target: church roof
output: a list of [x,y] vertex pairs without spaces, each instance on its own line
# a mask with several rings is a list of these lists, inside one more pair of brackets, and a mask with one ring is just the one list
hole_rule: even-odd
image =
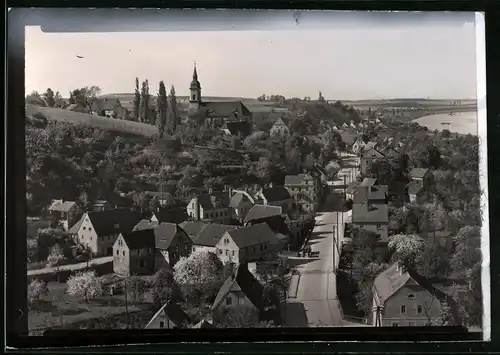
[[250,110],[240,101],[219,102],[213,101],[202,101],[200,106],[208,110],[208,116],[225,117],[230,117],[239,118],[251,116]]

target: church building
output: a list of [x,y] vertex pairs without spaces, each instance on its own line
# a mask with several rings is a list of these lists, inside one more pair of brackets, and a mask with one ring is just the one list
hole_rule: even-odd
[[249,125],[251,121],[251,111],[240,101],[203,101],[201,93],[201,85],[198,79],[197,69],[195,64],[194,68],[193,77],[190,85],[189,110],[190,114],[193,114],[197,112],[204,111],[205,119],[205,123],[215,128],[227,128],[231,131],[234,131],[234,127],[240,126],[243,128],[238,131],[236,135],[247,135],[245,134],[249,127],[244,127]]

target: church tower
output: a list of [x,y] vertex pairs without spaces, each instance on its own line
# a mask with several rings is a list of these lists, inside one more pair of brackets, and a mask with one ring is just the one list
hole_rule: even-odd
[[201,100],[201,85],[198,79],[197,71],[196,67],[196,63],[194,64],[194,68],[193,77],[190,86],[190,91],[189,106],[190,110],[197,110],[200,108]]

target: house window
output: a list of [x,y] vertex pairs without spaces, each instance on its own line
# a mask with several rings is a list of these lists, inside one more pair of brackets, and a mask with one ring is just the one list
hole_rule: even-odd
[[164,328],[165,325],[163,321],[160,321],[160,328]]
[[232,256],[235,256],[235,251],[233,249],[232,254]]
[[226,297],[226,305],[229,306],[232,304],[232,300],[231,297]]
[[194,248],[193,246],[192,251],[195,252],[196,250],[195,246]]
[[415,295],[413,294],[408,294],[408,299],[410,300],[414,300],[415,299]]
[[144,267],[145,263],[144,259],[141,259],[140,262],[140,267]]
[[225,252],[226,256],[229,256],[229,250],[226,250]]
[[122,253],[123,255],[124,257],[125,255],[125,251],[124,249]]
[[405,305],[401,305],[401,310],[400,308],[401,314],[406,314],[406,306]]
[[219,254],[222,255],[223,253],[222,249],[219,249]]
[[377,229],[382,229],[382,225],[381,224],[377,224]]
[[116,255],[119,255],[119,250],[116,250]]
[[86,227],[83,227],[83,230],[86,230]]
[[87,228],[90,230],[88,231],[92,231],[92,228],[91,227]]
[[422,307],[423,306],[419,305],[417,307],[417,314],[422,314]]

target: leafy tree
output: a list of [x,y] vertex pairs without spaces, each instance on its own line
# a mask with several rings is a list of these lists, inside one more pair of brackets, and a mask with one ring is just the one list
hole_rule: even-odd
[[150,105],[149,107],[150,100],[149,87],[148,80],[145,80],[142,84],[141,93],[140,112],[141,122],[149,123],[149,117]]
[[141,101],[141,94],[139,88],[139,80],[136,76],[135,89],[135,91],[133,104],[134,106],[133,111],[134,109],[133,114],[136,120],[139,120],[140,115]]
[[376,234],[372,232],[358,229],[354,228],[352,231],[352,240],[354,252],[353,255],[353,260],[355,264],[363,268],[370,263],[374,261],[375,257],[375,251],[377,244],[378,239]]
[[472,269],[481,262],[480,228],[476,226],[466,226],[461,228],[455,237],[455,251],[451,259],[451,268],[459,275],[466,276],[468,270]]
[[40,301],[40,297],[48,294],[48,289],[47,284],[46,282],[35,279],[29,283],[28,288],[28,297],[29,305],[37,307],[39,305]]
[[323,102],[325,101],[325,98],[323,96],[321,91],[319,91],[319,94],[318,101]]
[[167,303],[172,304],[178,303],[182,298],[182,294],[179,286],[175,283],[173,273],[169,270],[161,269],[156,272],[151,281],[151,287],[153,296],[153,300],[155,304],[159,307],[163,304]]
[[393,253],[391,258],[395,261],[399,261],[405,264],[412,266],[414,265],[416,257],[423,252],[424,247],[424,243],[423,239],[419,236],[414,234],[407,235],[403,234],[398,234],[389,237],[389,248]]
[[103,294],[103,289],[101,280],[94,271],[85,271],[72,276],[68,279],[67,284],[67,292],[70,296],[77,297],[84,297],[87,303],[90,303],[90,300]]
[[101,93],[101,89],[97,86],[89,86],[91,87],[86,87],[78,89],[73,90],[70,94],[70,103],[74,103],[87,108],[91,109],[94,103],[97,99],[99,94]]
[[195,251],[188,257],[183,257],[174,265],[174,280],[180,285],[190,284],[202,286],[213,281],[217,277],[217,273],[224,267],[221,262],[215,254],[210,252],[205,252]]
[[358,309],[364,312],[365,315],[369,315],[373,304],[373,290],[372,292],[373,284],[373,280],[365,278],[358,284],[358,291],[355,295],[356,303]]
[[179,115],[176,94],[175,89],[173,85],[172,84],[171,89],[168,98],[168,121],[170,133],[171,135],[175,134],[177,127],[177,123]]
[[450,265],[449,264],[449,256],[445,248],[441,246],[439,242],[433,243],[427,243],[421,253],[417,255],[415,262],[417,270],[421,275],[430,278],[443,278],[447,276],[449,272]]
[[214,314],[213,318],[214,324],[217,328],[265,328],[272,327],[272,323],[262,322],[259,319],[259,313],[253,308],[245,306],[239,306],[228,308],[220,307]]
[[128,280],[124,281],[126,282],[126,291],[130,294],[132,295],[132,301],[136,303],[144,301],[145,294],[148,289],[148,285],[146,281],[140,277],[138,276],[131,276]]
[[163,137],[164,131],[166,125],[167,117],[167,96],[164,82],[160,80],[159,86],[159,90],[157,102],[158,110],[158,115],[157,124],[160,138]]
[[56,268],[56,272],[58,275],[58,282],[59,280],[59,267],[61,262],[65,259],[64,256],[63,252],[61,248],[58,244],[55,244],[52,248],[50,253],[47,258],[48,264],[47,266]]
[[48,107],[54,107],[56,102],[55,101],[55,95],[53,90],[49,88],[48,88],[44,94],[43,93],[43,97]]
[[31,104],[39,106],[45,107],[48,105],[47,104],[43,98],[37,91],[34,91],[27,95],[25,101],[27,104]]

